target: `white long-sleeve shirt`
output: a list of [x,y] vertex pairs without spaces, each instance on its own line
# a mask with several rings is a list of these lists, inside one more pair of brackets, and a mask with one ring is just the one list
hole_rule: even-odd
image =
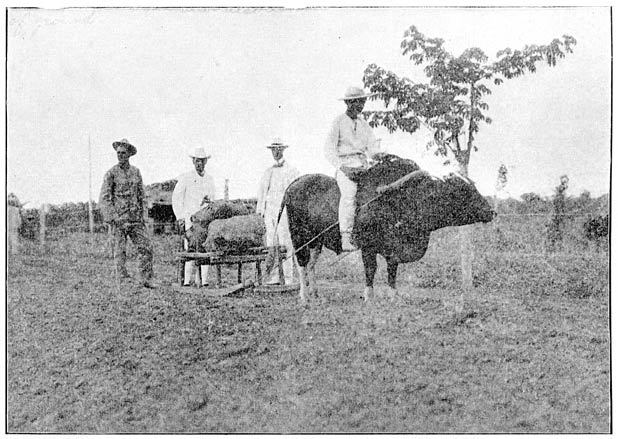
[[176,219],[185,219],[185,228],[189,228],[191,225],[190,217],[202,207],[202,201],[207,195],[212,202],[215,198],[215,187],[213,178],[205,172],[202,177],[194,170],[178,176],[177,182],[172,195],[172,206]]
[[261,179],[258,191],[256,212],[262,214],[266,222],[273,220],[276,221],[284,193],[289,184],[300,175],[298,170],[286,161],[280,166],[271,166],[265,171]]
[[362,166],[366,164],[367,158],[372,158],[377,153],[381,152],[379,144],[376,140],[371,128],[367,122],[360,115],[354,120],[344,113],[335,118],[329,131],[324,147],[325,158],[337,169],[342,165],[349,166]]

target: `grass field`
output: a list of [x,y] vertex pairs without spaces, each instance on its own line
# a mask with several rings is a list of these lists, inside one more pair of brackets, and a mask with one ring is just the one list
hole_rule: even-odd
[[[8,432],[420,432],[607,433],[610,429],[609,261],[607,251],[568,244],[558,253],[544,254],[531,224],[498,223],[475,230],[474,290],[462,295],[459,286],[457,231],[448,228],[433,234],[428,254],[419,262],[399,269],[400,296],[366,305],[361,300],[363,272],[358,253],[333,264],[336,255],[326,252],[319,265],[320,300],[301,308],[295,294],[259,294],[249,290],[234,296],[220,297],[193,289],[181,292],[176,288],[172,238],[156,237],[156,269],[163,288],[152,290],[141,288],[138,283],[116,284],[103,235],[91,243],[86,235],[74,235],[48,242],[46,249],[25,242],[22,253],[8,260],[7,299],[7,424]],[[385,263],[380,259],[377,285],[385,283]],[[137,263],[132,259],[129,271],[136,275]],[[230,284],[236,271],[229,270]]]

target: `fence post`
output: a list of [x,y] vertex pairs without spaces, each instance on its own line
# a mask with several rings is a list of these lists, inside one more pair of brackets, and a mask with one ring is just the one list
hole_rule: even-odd
[[461,287],[464,292],[468,291],[472,288],[473,284],[472,267],[473,253],[471,241],[471,231],[472,225],[467,225],[459,228],[460,245],[461,257],[462,279]]
[[229,179],[225,179],[224,194],[224,199],[225,201],[229,201]]
[[149,235],[152,236],[154,235],[154,219],[150,218],[149,218],[145,220],[146,226]]
[[93,204],[92,199],[89,199],[88,204],[88,212],[89,228],[89,232],[91,236],[94,232],[94,221],[93,208]]
[[107,223],[107,230],[106,251],[106,255],[111,258],[114,258],[114,246],[115,242],[113,233],[113,229],[111,225],[112,224]]
[[46,241],[46,215],[49,210],[49,205],[44,203],[45,204],[42,204],[39,210],[40,226],[39,239],[40,237],[40,244],[44,246]]
[[8,251],[9,255],[11,255],[19,253],[19,228],[21,224],[21,217],[20,210],[17,206],[8,205],[8,217],[7,215],[8,223],[7,237],[8,243]]

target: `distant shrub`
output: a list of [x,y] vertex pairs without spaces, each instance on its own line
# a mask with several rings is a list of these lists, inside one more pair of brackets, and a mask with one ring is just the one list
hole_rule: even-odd
[[38,209],[24,209],[22,212],[22,222],[19,229],[19,235],[26,239],[33,240],[38,239],[40,227],[39,214]]
[[563,231],[566,220],[566,211],[565,192],[568,187],[568,176],[564,175],[560,177],[560,184],[556,187],[553,202],[553,215],[551,221],[547,226],[547,247],[548,251],[554,251],[562,247]]
[[585,244],[594,243],[597,249],[608,245],[609,223],[609,214],[588,218],[582,226],[582,231],[587,243]]
[[17,196],[13,193],[9,193],[7,197],[7,205],[10,206],[21,208],[23,206],[22,205]]
[[[59,206],[51,205],[49,211],[46,216],[46,225],[50,228],[61,228],[79,230],[83,229],[85,227],[87,228],[89,223],[88,202],[79,202],[77,203],[65,203]],[[103,219],[100,210],[97,208],[96,203],[93,203],[93,217],[95,223],[102,223]]]
[[609,228],[609,215],[605,215],[603,216],[597,216],[589,219],[584,223],[583,228],[584,236],[588,239],[594,241],[608,236]]

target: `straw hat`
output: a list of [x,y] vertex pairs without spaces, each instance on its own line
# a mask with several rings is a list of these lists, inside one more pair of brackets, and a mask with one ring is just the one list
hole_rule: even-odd
[[113,141],[113,146],[114,150],[118,150],[116,149],[121,146],[125,146],[126,147],[130,157],[137,153],[136,147],[131,144],[130,143],[127,139],[122,139],[122,140],[114,142]]
[[343,101],[349,100],[365,98],[373,96],[379,93],[370,93],[366,92],[361,88],[352,86],[347,89],[344,94],[344,98],[339,98],[339,100],[345,100]]
[[288,145],[283,143],[282,139],[281,139],[277,137],[275,138],[274,138],[271,144],[267,146],[267,148],[272,149],[280,149],[282,150],[288,147]]
[[189,156],[192,158],[204,159],[208,159],[212,156],[211,155],[206,153],[205,149],[202,147],[197,147],[190,152],[189,151]]

